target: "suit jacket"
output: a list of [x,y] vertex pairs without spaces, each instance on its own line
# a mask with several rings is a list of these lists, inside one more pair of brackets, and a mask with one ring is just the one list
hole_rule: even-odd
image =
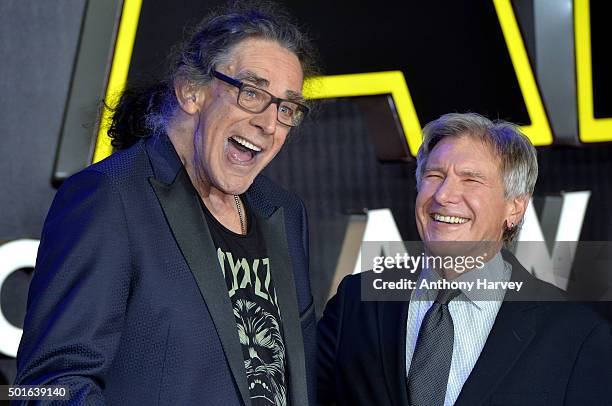
[[[208,228],[199,206],[198,197],[167,135],[157,135],[119,152],[71,177],[61,187],[52,205],[44,226],[34,275],[30,287],[24,331],[18,354],[17,384],[41,384],[68,385],[74,404],[182,404],[250,405],[244,361],[228,291]],[[265,238],[280,309],[287,356],[288,396],[292,405],[305,405],[314,400],[316,322],[308,275],[308,238],[306,214],[301,200],[259,175],[246,194],[246,200],[255,213]]]
[[[526,297],[560,297],[557,289],[532,277],[511,254],[504,252],[504,259],[512,264],[512,280],[525,282],[520,292],[508,291],[483,349],[455,404],[469,406],[486,405],[612,405],[612,336],[610,324],[592,309],[580,303],[541,301],[513,301]],[[409,301],[361,301],[361,275],[347,276],[339,287],[337,294],[329,301],[319,325],[318,390],[319,404],[358,405],[409,405],[405,369],[406,323]]]

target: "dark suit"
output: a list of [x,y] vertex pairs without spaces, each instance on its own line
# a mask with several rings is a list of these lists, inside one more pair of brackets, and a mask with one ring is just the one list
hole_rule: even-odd
[[[250,403],[242,350],[229,296],[214,246],[195,191],[169,139],[162,134],[142,142],[70,177],[58,192],[45,223],[35,271],[30,288],[23,338],[19,347],[17,384],[69,385],[74,403],[149,405],[159,404],[186,405],[205,404],[229,406]],[[308,277],[308,239],[306,215],[301,200],[259,175],[246,195],[264,235],[279,303],[287,355],[288,395],[292,405],[305,405],[314,401],[315,319]]]
[[[485,405],[595,405],[612,404],[612,336],[610,324],[591,309],[579,303],[540,301],[515,301],[521,293],[528,297],[554,297],[558,295],[555,288],[534,278],[509,253],[504,253],[504,259],[513,265],[512,280],[526,281],[521,292],[508,291],[483,349],[455,404],[468,406]],[[361,301],[361,275],[345,277],[336,295],[331,299],[319,324],[318,386],[320,404],[329,404],[335,402],[340,405],[409,405],[405,379],[406,322],[409,302],[388,301],[370,302]]]

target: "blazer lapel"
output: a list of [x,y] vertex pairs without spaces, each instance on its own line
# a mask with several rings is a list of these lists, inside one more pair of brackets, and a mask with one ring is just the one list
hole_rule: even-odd
[[[198,287],[211,315],[219,336],[229,365],[245,405],[251,405],[242,352],[234,319],[231,302],[208,227],[201,213],[198,198],[189,178],[174,148],[166,135],[162,134],[148,138],[145,145],[154,174],[149,180],[157,196],[180,249],[197,283]],[[292,266],[286,241],[283,210],[270,206],[261,207],[260,201],[259,208],[263,213],[253,210],[258,222],[261,226],[272,267],[271,271],[279,304],[285,341],[288,367],[288,382],[292,405],[308,405],[307,386],[305,372],[305,355]],[[246,197],[252,208],[252,193],[247,192]]]
[[267,218],[259,214],[257,210],[253,210],[261,227],[271,265],[271,273],[277,296],[280,310],[284,335],[288,368],[288,384],[290,393],[291,405],[309,405],[305,372],[305,362],[304,347],[301,326],[299,317],[295,283],[293,276],[293,270],[289,254],[285,233],[284,217],[282,208],[278,208],[271,216]]
[[380,337],[380,352],[383,362],[383,371],[388,393],[390,394],[391,404],[404,406],[408,406],[408,398],[405,378],[406,337],[406,325],[409,305],[409,301],[401,302],[383,302],[378,302],[378,317]]
[[464,385],[457,401],[456,405],[479,405],[488,397],[514,365],[517,360],[534,337],[535,333],[535,323],[533,313],[529,312],[530,304],[526,302],[503,302],[486,343],[468,379]]
[[194,277],[214,323],[231,370],[243,401],[246,406],[251,404],[241,347],[226,284],[218,261],[214,244],[201,210],[198,198],[186,171],[181,167],[172,184],[167,184],[154,178],[149,179],[180,249]]

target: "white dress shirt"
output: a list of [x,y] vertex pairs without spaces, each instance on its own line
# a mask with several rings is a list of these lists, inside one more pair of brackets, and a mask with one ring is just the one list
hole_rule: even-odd
[[[452,358],[444,406],[454,405],[465,383],[478,359],[493,325],[505,294],[505,290],[500,289],[484,293],[475,289],[471,291],[465,289],[448,305],[454,327],[454,342]],[[441,279],[437,273],[428,269],[424,269],[417,282],[417,289],[412,291],[407,320],[406,347],[406,377],[408,375],[421,324],[426,313],[432,305],[437,295],[437,290],[418,289],[424,277],[429,281]],[[509,281],[512,270],[511,265],[505,262],[499,252],[481,268],[475,268],[453,280],[459,281],[483,279],[499,281]]]

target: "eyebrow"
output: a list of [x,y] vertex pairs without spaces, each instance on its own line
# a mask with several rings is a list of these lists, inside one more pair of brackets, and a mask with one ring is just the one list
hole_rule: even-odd
[[[243,82],[248,82],[258,87],[263,88],[268,88],[270,84],[268,80],[263,78],[259,76],[253,72],[248,70],[240,74],[235,78]],[[306,100],[301,94],[301,93],[290,90],[286,90],[285,93],[286,100],[302,104],[306,104]]]
[[303,97],[301,93],[296,92],[289,90],[285,92],[287,100],[298,103],[302,104],[306,104],[307,102],[305,98]]
[[[486,180],[487,178],[482,172],[472,169],[464,169],[459,171],[459,175],[465,177],[471,177],[483,180]],[[426,167],[424,171],[424,173],[437,171],[438,172],[444,172],[444,168],[437,166],[433,166],[431,167]]]
[[476,170],[470,169],[464,169],[459,172],[460,175],[464,177],[476,178],[485,181],[487,180],[487,177],[481,172]]
[[245,71],[237,76],[236,79],[245,82],[249,82],[258,87],[268,88],[266,87],[268,87],[270,83],[268,80],[261,77],[250,71]]
[[436,171],[439,172],[443,172],[443,168],[442,167],[432,166],[427,166],[424,170],[424,172],[432,172]]

